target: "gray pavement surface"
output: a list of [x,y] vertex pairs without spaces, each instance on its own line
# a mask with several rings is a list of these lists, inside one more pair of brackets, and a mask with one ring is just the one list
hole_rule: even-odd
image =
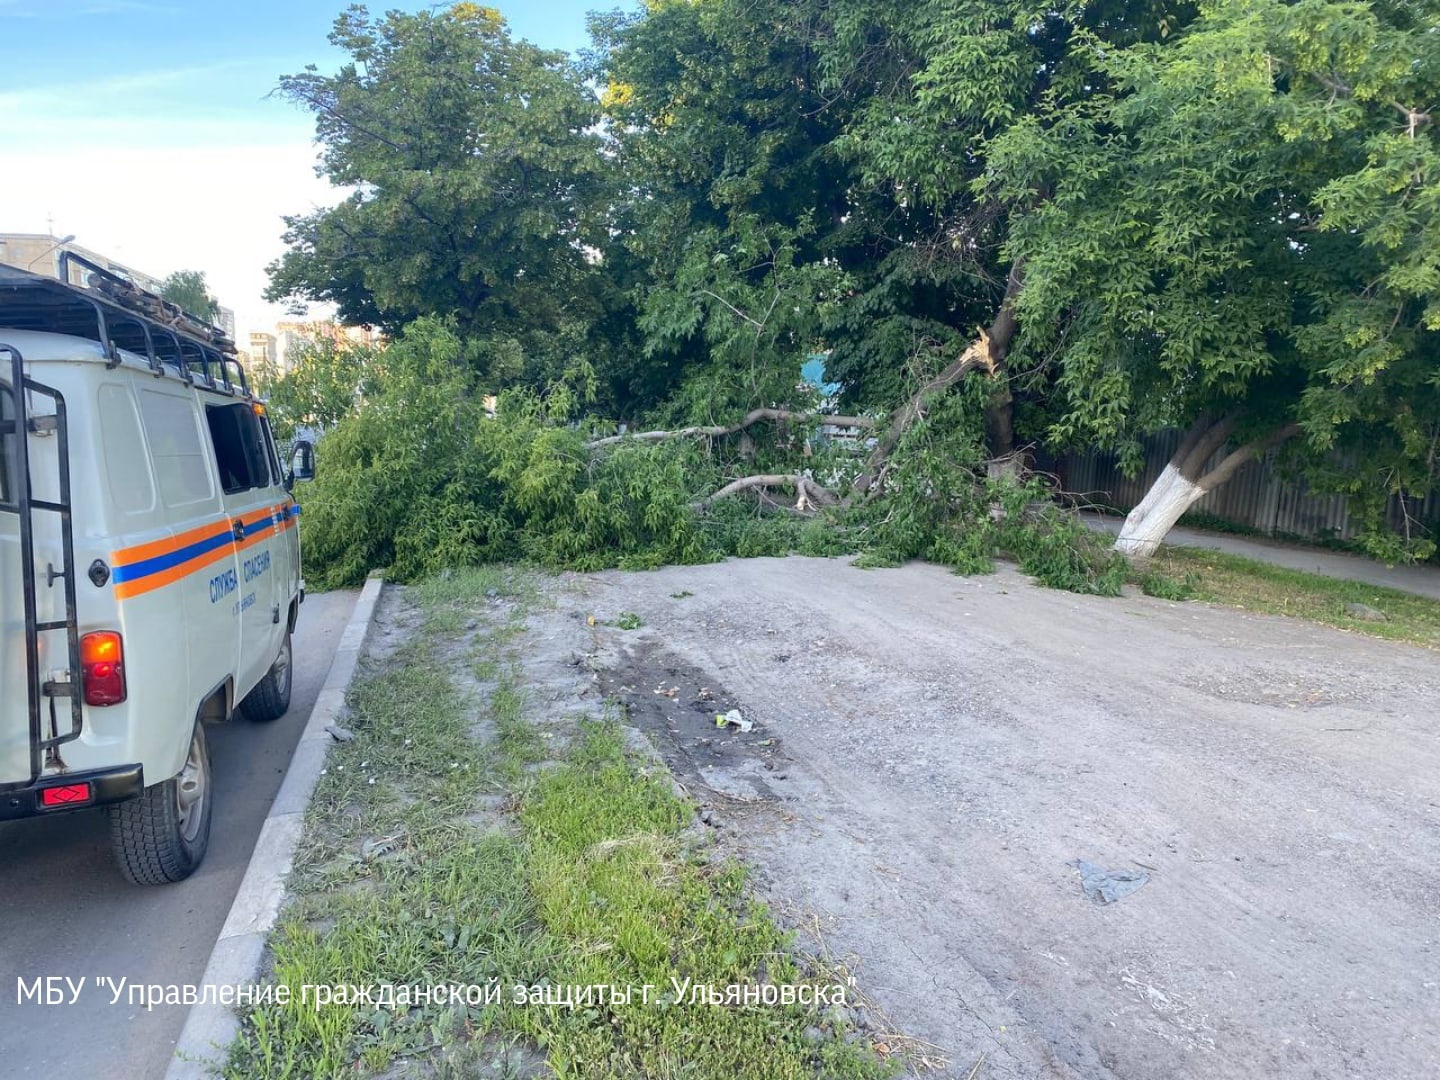
[[[1176,526],[1164,541],[1168,545],[1193,548],[1209,548],[1278,566],[1386,587],[1440,600],[1440,566],[1429,564],[1414,566],[1391,566],[1363,556],[1267,539],[1204,531]],[[1101,528],[1113,534],[1119,534],[1123,519],[1115,516],[1087,513],[1081,515],[1092,527]]]
[[[302,729],[325,680],[333,654],[357,598],[355,591],[308,595],[294,638],[294,684],[290,712],[271,725],[253,725],[241,720],[209,729],[216,800],[209,853],[198,874],[185,882],[162,888],[131,887],[119,876],[109,853],[107,819],[103,813],[81,813],[45,820],[0,825],[0,863],[5,872],[0,891],[6,909],[0,920],[0,1059],[5,1077],[80,1076],[143,1078],[163,1076],[188,1010],[177,1004],[148,1011],[122,1000],[111,1006],[111,992],[95,987],[96,976],[144,984],[198,984]],[[52,1006],[18,1005],[17,979],[56,976],[86,980],[77,1003]]]
[[[751,883],[775,914],[857,978],[879,1032],[897,1031],[932,1044],[935,1080],[1428,1080],[1440,1076],[1440,731],[1435,723],[1440,674],[1433,652],[1290,619],[1145,597],[1097,598],[1038,588],[1012,568],[968,579],[927,564],[874,571],[800,557],[582,576],[555,591],[555,608],[534,613],[524,645],[530,708],[561,717],[612,695],[710,815],[704,829],[752,869]],[[1087,898],[1077,862],[1148,878],[1141,888],[1109,905]],[[588,668],[600,673],[600,695],[554,703],[556,690]],[[717,732],[713,715],[736,707],[754,730]],[[638,613],[640,629],[615,629],[619,611]]]

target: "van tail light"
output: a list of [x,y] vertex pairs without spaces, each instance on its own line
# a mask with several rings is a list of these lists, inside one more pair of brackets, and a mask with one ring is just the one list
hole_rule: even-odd
[[124,668],[123,643],[121,636],[117,632],[104,631],[88,633],[81,638],[80,646],[84,700],[88,706],[107,706],[123,702],[127,695]]

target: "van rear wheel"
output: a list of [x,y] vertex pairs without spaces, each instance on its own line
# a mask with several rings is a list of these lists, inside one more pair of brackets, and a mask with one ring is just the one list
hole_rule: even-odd
[[291,652],[291,637],[287,632],[278,655],[268,672],[243,700],[240,707],[246,718],[253,722],[268,722],[279,718],[287,712],[290,704],[292,679]]
[[208,847],[212,810],[210,765],[203,724],[197,721],[184,766],[178,776],[146,788],[138,798],[116,805],[111,811],[111,846],[125,879],[137,885],[160,885],[185,880],[200,866]]

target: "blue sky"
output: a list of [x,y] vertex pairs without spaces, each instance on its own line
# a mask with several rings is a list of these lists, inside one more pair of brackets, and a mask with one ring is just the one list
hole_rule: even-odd
[[[266,98],[279,77],[311,63],[332,70],[342,58],[325,39],[345,0],[250,0],[244,3],[192,0],[0,0],[0,165],[0,232],[56,232],[157,275],[191,267],[205,270],[222,301],[258,326],[278,313],[260,303],[264,265],[281,252],[279,214],[303,211],[334,196],[312,175],[311,118],[280,99]],[[587,45],[586,14],[590,9],[634,6],[626,0],[527,0],[497,4],[516,34],[549,48],[578,49]],[[370,10],[415,9],[431,5],[383,0]]]

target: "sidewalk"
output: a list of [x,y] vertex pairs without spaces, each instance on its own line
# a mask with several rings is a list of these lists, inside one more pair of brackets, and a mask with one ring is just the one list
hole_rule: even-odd
[[[1174,546],[1213,549],[1275,565],[1344,580],[1351,580],[1386,587],[1440,600],[1440,568],[1432,564],[1392,567],[1363,556],[1258,538],[1203,531],[1176,526],[1166,538],[1165,543]],[[1090,527],[1118,534],[1124,518],[1087,512],[1081,515]]]

